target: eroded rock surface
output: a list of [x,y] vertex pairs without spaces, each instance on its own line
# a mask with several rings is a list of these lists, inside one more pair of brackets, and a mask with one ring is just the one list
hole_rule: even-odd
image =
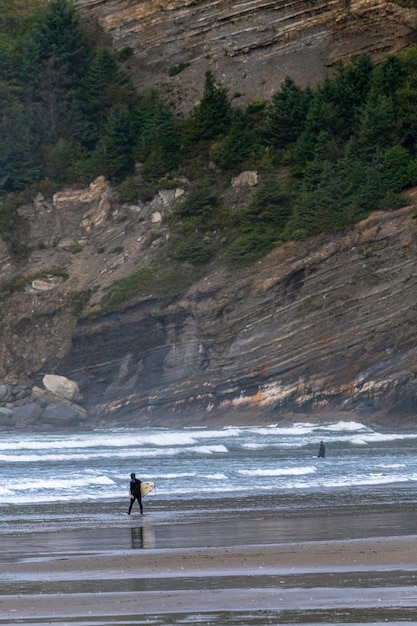
[[[60,245],[33,251],[27,262],[25,278],[20,264],[14,268],[19,288],[4,296],[0,332],[0,405],[4,410],[1,427],[42,427],[46,425],[145,424],[269,421],[289,420],[308,413],[309,419],[336,415],[406,425],[414,422],[417,408],[417,302],[417,220],[412,195],[410,206],[394,212],[380,212],[341,233],[282,246],[253,267],[234,273],[218,264],[204,279],[171,297],[138,296],[110,313],[100,309],[100,299],[114,280],[125,277],[150,262],[158,250],[151,243],[156,235],[161,242],[168,238],[163,221],[154,221],[156,205],[162,216],[169,213],[183,194],[174,190],[167,194],[160,192],[136,209],[112,202],[104,224],[87,232],[85,245],[75,254]],[[86,203],[73,201],[66,207],[57,236],[64,241],[79,231]],[[34,275],[51,267],[65,267],[66,279],[45,281],[48,289],[34,289]],[[79,314],[75,305],[85,292],[90,300],[84,315]],[[103,196],[99,193],[89,208],[93,215]],[[37,220],[36,212],[25,206],[26,220]],[[117,242],[116,252],[100,251]],[[230,192],[237,193],[236,188],[231,181]],[[247,195],[254,189],[244,185]]]
[[322,237],[310,242],[309,251],[301,244],[292,244],[276,251],[251,270],[232,278],[221,273],[209,277],[177,301],[165,306],[156,300],[142,301],[124,311],[80,322],[74,330],[72,349],[59,366],[66,375],[79,381],[90,408],[97,415],[120,414],[148,424],[182,417],[199,420],[210,419],[210,413],[261,416],[271,419],[293,412],[330,413],[336,411],[377,418],[387,416],[396,421],[414,416],[417,408],[417,307],[414,300],[417,287],[417,233],[413,207],[393,213],[375,215],[332,240]]
[[[131,48],[135,53],[128,63],[129,70],[136,76],[139,87],[165,83],[175,92],[178,87],[190,106],[199,99],[205,71],[210,68],[230,90],[231,96],[238,91],[242,102],[269,98],[288,74],[302,85],[312,84],[323,78],[338,60],[346,60],[355,55],[368,52],[375,60],[379,60],[388,53],[399,49],[409,42],[415,28],[416,11],[382,0],[334,0],[327,2],[320,0],[236,0],[143,0],[134,2],[127,0],[75,0],[84,16],[97,21],[110,38],[115,49]],[[166,70],[190,64],[171,79]]]

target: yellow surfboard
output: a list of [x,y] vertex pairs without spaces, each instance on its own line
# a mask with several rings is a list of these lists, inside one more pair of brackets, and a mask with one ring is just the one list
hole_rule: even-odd
[[149,481],[146,481],[141,483],[141,496],[143,497],[149,494],[154,488],[154,483]]

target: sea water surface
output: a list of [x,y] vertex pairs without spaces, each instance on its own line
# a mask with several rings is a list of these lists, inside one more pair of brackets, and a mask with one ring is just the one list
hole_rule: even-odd
[[[66,532],[62,553],[107,549],[111,538],[113,549],[199,547],[254,543],[351,538],[392,534],[415,534],[417,502],[417,431],[377,431],[356,422],[331,422],[324,424],[303,423],[285,426],[161,429],[116,429],[87,432],[0,433],[0,529],[4,559],[21,558],[25,554],[47,554],[49,549],[60,553],[60,547],[48,540],[53,532]],[[141,480],[155,482],[155,490],[144,499],[145,515],[140,517],[136,502],[132,516],[127,515],[130,472],[135,472]],[[326,458],[316,458],[321,439],[326,443]],[[203,518],[209,531],[202,538],[198,526]],[[350,515],[349,538],[340,521]],[[115,543],[114,527],[121,528]]]

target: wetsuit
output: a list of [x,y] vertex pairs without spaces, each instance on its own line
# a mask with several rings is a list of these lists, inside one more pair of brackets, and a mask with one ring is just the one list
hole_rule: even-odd
[[130,490],[131,498],[129,507],[128,514],[130,514],[135,500],[137,500],[139,505],[141,514],[143,514],[143,509],[141,497],[141,488],[140,490],[141,482],[139,479],[135,478],[130,481]]

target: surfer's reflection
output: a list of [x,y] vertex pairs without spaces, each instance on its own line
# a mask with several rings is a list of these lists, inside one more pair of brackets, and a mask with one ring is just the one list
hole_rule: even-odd
[[131,543],[133,549],[150,549],[155,548],[156,542],[154,529],[149,527],[138,526],[140,527],[131,527]]

